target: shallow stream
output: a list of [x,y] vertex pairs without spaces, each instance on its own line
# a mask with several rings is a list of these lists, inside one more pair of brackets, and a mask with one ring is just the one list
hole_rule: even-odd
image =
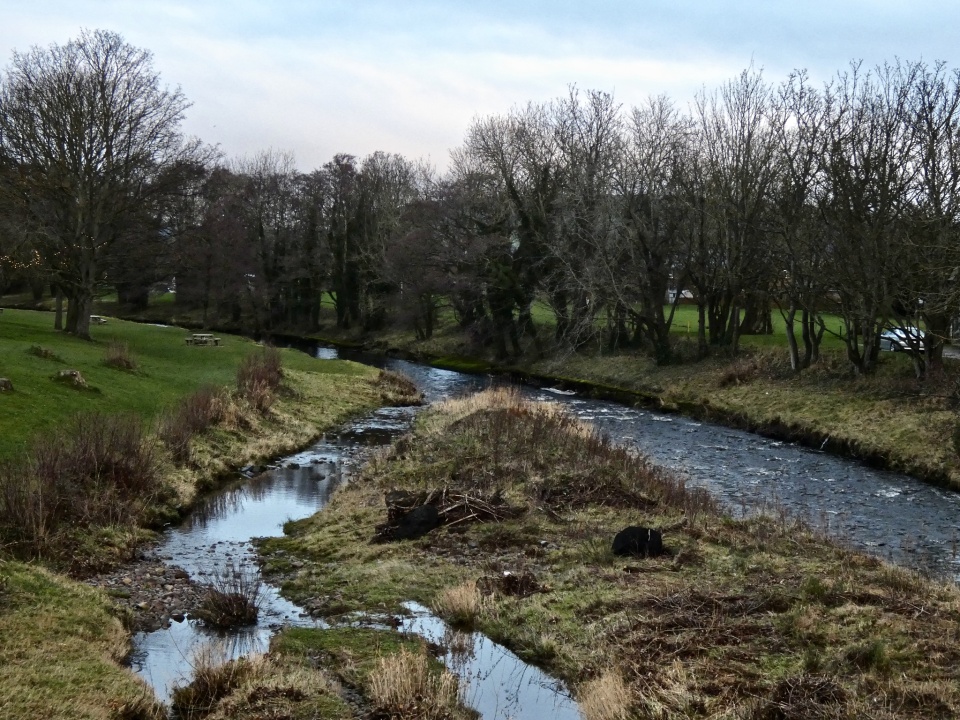
[[[523,389],[532,398],[563,404],[579,417],[593,423],[618,442],[634,445],[659,463],[683,472],[691,483],[709,488],[736,515],[764,507],[779,508],[827,527],[853,545],[909,566],[960,580],[957,542],[960,535],[960,496],[896,473],[874,470],[854,461],[723,427],[603,401],[581,398],[558,389]],[[169,531],[158,551],[170,564],[180,566],[199,582],[228,566],[254,565],[251,538],[281,535],[284,521],[310,516],[324,506],[339,483],[353,471],[358,447],[385,443],[408,427],[415,411],[409,408],[384,408],[342,429],[303,452],[281,459],[262,476],[218,494],[193,513],[184,524]],[[448,652],[443,660],[460,673],[469,701],[486,718],[575,718],[577,708],[561,685],[476,633],[459,653]],[[213,632],[188,619],[154,632],[137,634],[131,665],[152,684],[160,698],[168,701],[173,685],[187,681],[195,651],[206,643],[217,642],[229,658],[266,650],[273,634],[282,626],[323,624],[280,596],[277,588],[266,585],[260,624],[250,629],[227,633]],[[480,389],[492,380],[396,360],[342,352],[342,356],[404,373],[414,380],[430,402]],[[412,615],[401,626],[434,640],[448,631],[422,608],[411,606]],[[338,358],[337,349],[319,348],[313,352],[319,358]]]

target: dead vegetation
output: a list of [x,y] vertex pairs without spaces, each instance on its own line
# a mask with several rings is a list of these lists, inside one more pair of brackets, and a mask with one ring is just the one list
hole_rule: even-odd
[[464,718],[467,714],[459,703],[457,678],[448,670],[436,667],[423,649],[417,652],[402,647],[399,652],[381,657],[369,678],[369,695],[376,716],[387,718],[401,718],[412,720],[446,720],[452,718]]

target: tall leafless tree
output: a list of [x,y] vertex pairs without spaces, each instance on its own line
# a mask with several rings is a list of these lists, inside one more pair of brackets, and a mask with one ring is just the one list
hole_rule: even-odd
[[66,330],[85,338],[89,336],[89,319],[95,288],[101,278],[103,254],[124,234],[145,197],[171,191],[165,180],[177,176],[167,172],[173,165],[198,162],[201,148],[199,141],[185,141],[179,128],[188,104],[180,90],[163,88],[148,51],[129,45],[116,33],[101,30],[82,32],[78,40],[15,54],[0,87],[0,157],[4,166],[17,172],[3,172],[2,192],[14,196],[40,229],[37,246],[69,300]]

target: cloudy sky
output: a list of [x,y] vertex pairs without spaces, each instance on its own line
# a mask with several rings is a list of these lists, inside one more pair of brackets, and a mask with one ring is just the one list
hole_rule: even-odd
[[379,149],[428,159],[442,170],[473,117],[501,113],[530,101],[546,101],[565,94],[568,86],[609,91],[627,107],[664,92],[685,108],[700,88],[714,89],[752,63],[777,83],[793,68],[806,68],[816,80],[825,80],[857,58],[872,66],[896,58],[944,62],[960,68],[960,4],[952,0],[726,0],[471,0],[229,0],[0,0],[0,67],[8,66],[13,51],[69,41],[83,28],[116,30],[130,43],[151,50],[164,83],[180,87],[193,104],[184,128],[235,158],[269,148],[293,152],[301,170],[316,168],[340,151],[362,156]]

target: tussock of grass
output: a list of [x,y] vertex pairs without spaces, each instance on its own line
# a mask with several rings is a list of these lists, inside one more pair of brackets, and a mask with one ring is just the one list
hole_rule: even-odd
[[482,609],[483,599],[475,581],[469,581],[441,591],[433,603],[433,610],[439,616],[455,627],[472,628]]
[[[960,716],[960,592],[834,545],[807,526],[779,512],[738,521],[722,515],[709,500],[691,500],[689,491],[663,471],[649,472],[645,460],[614,448],[552,408],[538,409],[500,391],[452,402],[420,419],[415,434],[369,465],[360,480],[339,491],[323,514],[289,527],[292,536],[264,544],[311,561],[284,585],[295,598],[335,598],[338,608],[377,611],[408,599],[426,601],[451,618],[467,607],[477,628],[579,687],[578,695],[589,696],[585,681],[596,679],[596,668],[607,668],[622,679],[629,717],[805,717],[927,718]],[[419,541],[373,546],[366,544],[385,515],[384,490],[442,488],[455,492],[495,486],[524,513],[501,521],[441,528]],[[615,533],[629,524],[663,529],[666,554],[644,559],[615,559],[607,550]],[[505,571],[532,579],[542,591],[528,595],[493,594],[476,611],[458,588]]]
[[595,679],[586,681],[579,689],[577,698],[581,713],[585,720],[624,720],[628,716],[631,700],[627,686],[618,672],[607,671]]
[[190,662],[193,672],[192,681],[188,684],[175,687],[172,694],[171,706],[175,716],[183,720],[198,720],[211,714],[220,700],[230,694],[246,682],[265,676],[265,663],[262,656],[253,655],[235,660],[228,660],[229,655],[225,647],[217,642],[200,646]]
[[381,658],[369,679],[369,696],[377,711],[388,717],[400,717],[412,720],[443,720],[458,715],[465,717],[458,700],[458,682],[456,676],[444,669],[438,669],[426,655],[424,649],[417,653],[402,647],[399,652]]
[[254,569],[231,564],[225,568],[215,571],[206,587],[198,608],[192,614],[208,626],[220,628],[239,627],[256,623],[262,601],[262,584],[258,572]]
[[134,371],[138,369],[139,365],[126,342],[114,341],[108,345],[102,364],[112,368],[127,371]]

